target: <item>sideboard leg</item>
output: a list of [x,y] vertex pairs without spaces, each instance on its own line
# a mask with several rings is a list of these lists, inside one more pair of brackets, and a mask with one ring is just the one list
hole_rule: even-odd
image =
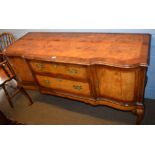
[[138,104],[136,108],[136,113],[137,117],[136,122],[137,125],[141,124],[141,122],[144,116],[144,108],[143,104]]

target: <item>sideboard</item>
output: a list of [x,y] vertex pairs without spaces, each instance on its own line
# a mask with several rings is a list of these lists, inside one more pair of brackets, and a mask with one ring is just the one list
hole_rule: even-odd
[[130,111],[137,116],[136,123],[140,124],[144,116],[144,103],[143,103],[147,69],[149,58],[150,38],[150,34],[124,34],[102,33],[47,33],[36,32],[34,33],[28,33],[17,41],[7,49],[6,53],[17,75],[20,84],[27,89],[37,90],[42,93],[54,95],[80,101],[96,106],[97,105],[102,105],[125,111]]

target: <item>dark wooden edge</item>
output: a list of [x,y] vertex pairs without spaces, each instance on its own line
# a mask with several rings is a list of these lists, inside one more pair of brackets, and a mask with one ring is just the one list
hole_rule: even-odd
[[96,87],[95,74],[96,74],[95,70],[95,66],[93,65],[86,67],[88,68],[87,71],[87,77],[89,80],[89,85],[91,93],[91,96],[96,99],[97,97],[96,91]]
[[[99,58],[85,59],[81,58],[65,57],[60,56],[58,57],[57,55],[56,59],[53,59],[47,55],[40,57],[36,55],[23,56],[16,54],[7,54],[8,57],[21,57],[25,59],[43,61],[46,59],[47,62],[63,63],[67,64],[78,65],[76,64],[83,65],[99,65],[97,64],[102,65],[109,66],[119,68],[134,68],[139,67],[143,66],[141,67],[146,67],[148,66],[147,62],[138,62],[137,64],[137,59],[128,60],[130,61],[128,62],[135,61],[135,63],[133,64],[128,64],[124,65],[125,61],[120,62],[123,64],[118,64],[116,60],[114,59],[112,59],[113,63],[114,64],[106,62],[105,59]],[[14,53],[13,51],[12,53]],[[23,52],[24,54],[24,51]]]
[[[97,60],[97,58],[94,59],[90,59],[89,63],[82,63],[81,64],[80,59],[76,58],[77,59],[73,58],[72,58],[70,59],[75,59],[77,61],[75,63],[73,60],[73,62],[69,59],[71,58],[68,58],[67,59],[64,57],[58,57],[60,58],[60,62],[57,58],[57,60],[50,59],[52,58],[47,57],[46,60],[46,62],[56,63],[63,64],[74,65],[89,66],[100,65],[110,67],[119,68],[126,69],[130,69],[130,68],[132,69],[140,67],[148,67],[148,64],[142,64],[138,63],[131,65],[127,65],[113,64],[109,64],[105,62],[103,63],[102,64],[103,60],[101,60],[101,59],[96,62],[95,63],[95,59]],[[38,56],[34,57],[33,56],[27,57],[19,55],[15,55],[11,54],[13,55],[8,54],[7,57],[12,58],[17,58],[15,57],[23,59],[27,61],[27,60],[38,61],[38,62],[40,61],[44,62],[45,60],[44,58],[36,57]],[[87,62],[86,60],[85,62]],[[63,61],[64,60],[66,61]]]

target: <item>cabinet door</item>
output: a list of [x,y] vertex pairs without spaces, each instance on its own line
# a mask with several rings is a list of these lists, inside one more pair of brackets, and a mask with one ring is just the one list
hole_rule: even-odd
[[110,67],[103,67],[99,66],[101,67],[97,67],[96,72],[97,70],[97,82],[96,80],[97,86],[97,97],[100,98],[104,98],[116,100],[121,101],[131,102],[135,101],[136,95],[136,90],[137,86],[136,83],[138,74],[138,70],[134,69],[121,69]]

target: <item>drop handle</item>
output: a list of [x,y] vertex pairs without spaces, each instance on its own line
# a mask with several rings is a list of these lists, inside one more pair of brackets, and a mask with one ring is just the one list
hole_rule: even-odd
[[51,83],[49,80],[45,79],[44,82],[46,85],[50,85]]
[[82,86],[77,85],[73,85],[73,88],[77,90],[81,90],[82,88]]
[[44,68],[44,64],[40,63],[38,63],[36,64],[37,68],[42,69]]
[[77,74],[78,72],[78,70],[74,69],[68,69],[68,73],[71,74]]

